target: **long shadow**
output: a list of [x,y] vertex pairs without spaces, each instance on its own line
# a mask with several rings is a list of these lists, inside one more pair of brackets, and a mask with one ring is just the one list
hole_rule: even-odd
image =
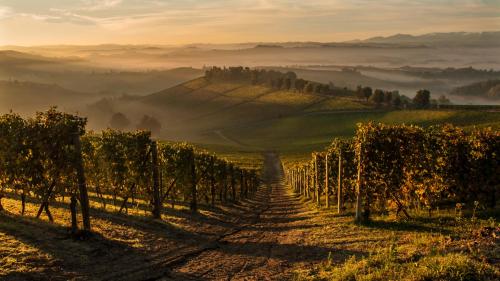
[[302,225],[297,225],[289,226],[291,225],[281,226],[261,226],[263,227],[257,226],[251,226],[245,227],[245,230],[265,231],[276,232],[282,232],[291,230],[308,229],[316,228],[318,226],[314,225],[308,225],[300,224]]
[[[178,237],[183,237],[195,239],[199,241],[205,241],[211,236],[213,237],[214,233],[203,233],[202,231],[192,232],[188,232],[172,225],[167,221],[162,221],[154,220],[148,216],[115,212],[95,207],[90,208],[92,218],[93,217],[106,220],[126,226],[143,230],[154,231],[164,236],[167,234],[172,234]],[[232,203],[225,205],[228,210],[225,210],[220,207],[202,207],[200,211],[211,211],[210,216],[200,212],[194,213],[186,209],[179,209],[163,208],[164,215],[187,220],[196,224],[212,225],[229,229],[237,226],[237,222],[230,222],[228,218],[240,216],[243,220],[252,218],[254,214],[251,211],[250,207],[246,208],[237,205],[239,203]],[[52,201],[50,206],[59,208],[68,209],[69,214],[68,204],[63,202]],[[25,201],[29,203],[40,204],[39,200],[33,197],[27,196]],[[14,199],[20,199],[14,194],[6,193],[6,197]],[[137,210],[144,211],[148,211],[145,206],[140,206]],[[249,204],[257,204],[257,201],[253,202],[250,198],[247,202]]]
[[383,229],[387,230],[396,231],[412,231],[426,233],[440,233],[448,235],[452,233],[452,231],[448,229],[441,227],[425,225],[416,221],[390,221],[375,220],[368,222],[360,224],[362,225],[371,228]]
[[[254,257],[277,258],[290,263],[299,262],[316,262],[323,261],[328,257],[330,253],[334,253],[345,258],[352,256],[364,256],[368,254],[368,252],[343,249],[331,247],[331,248],[316,246],[292,244],[282,244],[263,242],[246,242],[242,243],[234,242],[226,242],[220,247],[220,251],[230,254]],[[339,262],[344,260],[335,260]]]
[[[51,261],[41,264],[42,271],[28,272],[13,272],[5,276],[0,277],[1,280],[67,280],[83,277],[87,280],[99,280],[101,275],[106,273],[115,268],[123,268],[130,264],[136,264],[146,263],[151,257],[143,252],[139,251],[128,245],[115,240],[110,240],[96,233],[92,235],[88,241],[74,241],[68,237],[67,228],[59,225],[10,213],[3,211],[0,215],[1,222],[0,227],[0,232],[14,237],[20,241],[51,256]],[[30,261],[34,262],[35,257],[29,257]]]

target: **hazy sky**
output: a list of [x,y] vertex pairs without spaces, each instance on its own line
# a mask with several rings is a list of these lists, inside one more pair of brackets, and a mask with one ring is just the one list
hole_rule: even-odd
[[145,44],[181,44],[197,42],[220,43],[269,41],[340,41],[399,33],[419,34],[433,32],[464,31],[485,31],[500,30],[500,0],[287,0],[83,0],[0,0],[0,45],[14,44],[19,45],[122,43]]

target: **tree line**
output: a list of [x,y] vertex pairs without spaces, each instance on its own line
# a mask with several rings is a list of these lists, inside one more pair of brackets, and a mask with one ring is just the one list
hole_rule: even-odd
[[311,93],[344,96],[353,96],[355,92],[351,89],[335,87],[330,84],[326,84],[307,80],[297,77],[296,73],[291,71],[285,73],[273,70],[259,69],[252,69],[248,67],[214,67],[208,68],[205,72],[205,78],[210,81],[228,81],[248,83],[254,85],[265,85],[274,89],[279,90],[293,91],[303,93]]
[[344,96],[357,98],[362,101],[371,103],[378,107],[399,108],[427,108],[433,105],[446,104],[451,103],[443,95],[437,100],[432,100],[430,91],[423,89],[418,91],[413,99],[401,94],[396,90],[391,91],[373,88],[359,85],[355,90],[337,87],[332,83],[326,84],[307,80],[297,77],[296,73],[291,71],[285,73],[273,70],[259,69],[252,69],[248,67],[238,67],[212,67],[205,70],[205,78],[209,81],[224,81],[246,83],[254,85],[264,85],[276,90],[282,90],[303,93],[311,93],[335,96]]

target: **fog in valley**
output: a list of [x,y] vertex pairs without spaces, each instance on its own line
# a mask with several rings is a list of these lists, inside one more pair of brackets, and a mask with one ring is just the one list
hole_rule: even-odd
[[180,107],[172,103],[156,104],[145,102],[149,96],[180,84],[203,76],[206,68],[213,66],[241,66],[286,72],[293,71],[301,78],[343,88],[354,89],[360,85],[394,91],[411,98],[418,89],[429,89],[434,99],[444,95],[454,104],[500,104],[499,95],[486,96],[479,92],[463,96],[450,94],[456,88],[476,83],[500,78],[500,35],[496,33],[485,33],[482,40],[471,40],[476,34],[440,35],[447,40],[432,40],[424,36],[415,36],[413,41],[402,40],[401,36],[340,43],[256,43],[234,44],[194,44],[181,46],[153,45],[38,46],[32,47],[6,46],[0,47],[0,112],[5,113],[11,110],[27,116],[54,105],[65,111],[76,112],[88,117],[90,128],[98,130],[111,126],[111,120],[118,112],[126,116],[125,128],[132,129],[139,128],[142,118],[151,117],[163,125],[161,131],[164,136],[177,139],[196,139],[187,127],[196,127],[197,135],[205,128],[196,123],[184,122],[199,116],[188,107]]

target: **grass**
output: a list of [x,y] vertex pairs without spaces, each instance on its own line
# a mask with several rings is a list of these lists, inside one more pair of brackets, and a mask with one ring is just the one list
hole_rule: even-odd
[[248,100],[253,99],[269,91],[268,87],[261,86],[255,85],[257,86],[246,86],[239,88],[236,89],[225,94],[223,95],[244,100]]
[[[398,280],[415,281],[440,280],[444,281],[483,280],[498,280],[500,276],[500,265],[498,261],[500,250],[499,238],[494,235],[483,235],[479,234],[486,227],[500,228],[500,224],[494,218],[486,219],[472,219],[470,215],[460,219],[455,217],[453,211],[442,211],[432,218],[414,214],[414,220],[402,222],[386,216],[375,216],[373,223],[357,225],[353,223],[351,214],[344,216],[335,215],[329,209],[317,209],[316,220],[324,226],[314,230],[309,234],[308,241],[327,247],[335,246],[336,250],[331,252],[322,263],[315,266],[297,266],[294,272],[294,280],[355,281],[394,281]],[[311,202],[310,208],[316,208]]]
[[[101,203],[94,194],[90,193],[91,217],[93,234],[88,242],[75,241],[69,237],[70,215],[68,199],[59,197],[51,204],[50,209],[54,219],[53,223],[49,222],[44,212],[39,220],[35,218],[40,202],[36,198],[28,197],[25,216],[20,215],[21,203],[18,195],[8,193],[2,201],[5,210],[0,213],[0,280],[101,280],[108,274],[122,271],[142,265],[146,266],[160,255],[168,256],[203,244],[231,228],[232,224],[224,223],[248,209],[244,202],[236,205],[220,205],[214,208],[200,205],[200,212],[195,215],[188,211],[189,206],[178,202],[174,209],[166,203],[161,220],[152,220],[147,201],[137,200],[139,207],[129,208],[127,214],[119,214],[116,207],[111,204],[111,197],[107,195],[108,203],[106,209],[102,209]],[[81,221],[79,215],[79,226]]]
[[[406,262],[398,257],[398,253],[401,249],[396,247],[385,249],[379,253],[373,254],[366,258],[357,259],[354,257],[349,258],[342,266],[337,267],[327,264],[320,269],[319,278],[315,277],[311,280],[351,281],[381,281],[396,280],[419,281],[433,280],[434,281],[457,281],[496,280],[499,276],[499,270],[488,264],[480,262],[464,254],[455,253],[430,255],[422,258],[418,258],[418,253]],[[312,279],[305,277],[303,280]]]
[[362,110],[366,110],[373,109],[369,106],[353,100],[345,98],[331,98],[324,101],[306,109],[305,112],[331,111],[335,111],[336,110],[341,111]]
[[301,93],[286,91],[276,91],[269,94],[263,96],[256,100],[259,102],[279,105],[283,106],[298,107],[304,107],[310,104],[316,103],[324,99],[323,97],[317,95],[311,94]]
[[223,132],[231,138],[244,140],[247,144],[264,149],[279,150],[285,155],[307,154],[314,150],[323,150],[335,137],[348,138],[354,135],[357,123],[371,121],[392,124],[413,124],[423,126],[450,123],[470,129],[474,126],[491,126],[496,129],[500,128],[500,112],[468,111],[442,110],[400,110],[396,111],[373,111],[333,112],[302,114],[255,123],[251,125],[228,129]]

